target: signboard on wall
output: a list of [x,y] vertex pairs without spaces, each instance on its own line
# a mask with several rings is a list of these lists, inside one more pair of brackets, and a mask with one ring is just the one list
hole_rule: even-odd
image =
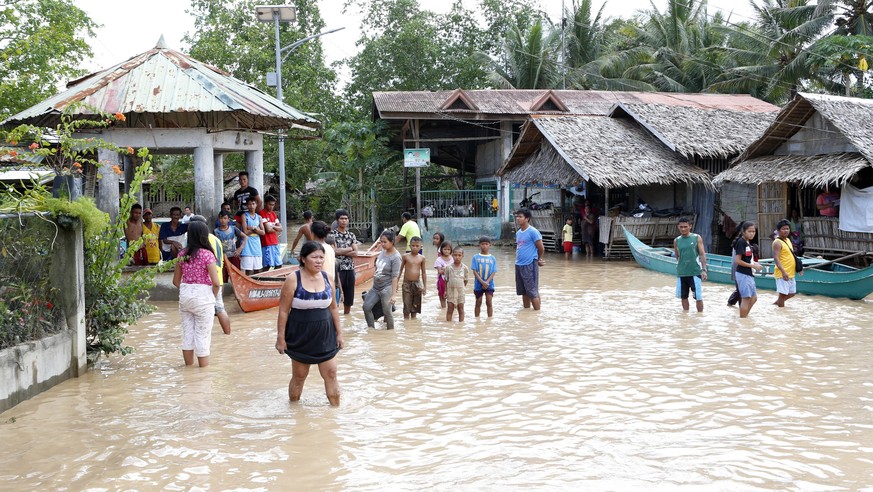
[[404,149],[404,167],[410,168],[423,167],[427,167],[430,162],[430,148],[423,148],[419,149]]

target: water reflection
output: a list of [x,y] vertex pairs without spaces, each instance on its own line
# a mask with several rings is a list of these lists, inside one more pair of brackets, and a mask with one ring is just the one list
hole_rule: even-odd
[[275,311],[245,315],[229,302],[235,333],[226,338],[216,324],[210,368],[203,370],[182,368],[175,303],[159,303],[160,311],[133,328],[129,343],[138,349],[134,355],[109,360],[83,378],[67,382],[0,415],[0,429],[7,448],[0,461],[4,490],[64,489],[231,490],[438,488],[484,489],[585,487],[595,489],[706,489],[721,490],[861,488],[873,486],[871,410],[873,406],[873,366],[869,361],[870,303],[799,296],[781,310],[770,305],[776,294],[765,292],[748,320],[738,320],[736,309],[724,306],[730,289],[716,284],[705,285],[705,313],[682,313],[669,276],[644,271],[629,263],[571,262],[551,256],[542,273],[543,311],[523,310],[512,286],[512,251],[497,251],[500,264],[493,320],[468,317],[464,324],[446,322],[435,297],[428,295],[420,319],[397,322],[397,331],[367,331],[358,305],[343,321],[347,348],[340,353],[341,408],[329,408],[317,370],[312,370],[299,405],[286,402],[291,361],[274,352]]

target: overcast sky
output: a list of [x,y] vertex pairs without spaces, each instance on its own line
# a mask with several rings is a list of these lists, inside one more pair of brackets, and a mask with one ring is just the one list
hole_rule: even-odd
[[[193,18],[185,12],[190,3],[185,0],[74,0],[75,4],[88,13],[95,22],[104,26],[96,31],[96,38],[90,40],[95,58],[84,67],[90,71],[96,71],[111,66],[154,47],[162,34],[170,48],[183,51],[188,47],[182,45],[182,36],[193,31]],[[356,54],[355,42],[359,35],[360,17],[353,12],[345,15],[341,12],[343,0],[318,0],[322,16],[325,20],[327,29],[346,27],[343,31],[327,35],[321,38],[329,63]],[[709,14],[713,15],[720,10],[726,15],[732,12],[731,22],[743,22],[753,13],[746,0],[709,0]],[[607,17],[628,17],[636,11],[651,8],[650,0],[608,0],[604,12]],[[558,21],[563,0],[542,0],[541,4],[551,19]],[[420,0],[422,7],[437,10],[444,10],[452,3],[448,0]],[[653,0],[662,11],[668,0]],[[280,3],[265,0],[264,4]],[[566,5],[570,4],[573,0],[566,0]],[[595,0],[594,5],[601,4]]]

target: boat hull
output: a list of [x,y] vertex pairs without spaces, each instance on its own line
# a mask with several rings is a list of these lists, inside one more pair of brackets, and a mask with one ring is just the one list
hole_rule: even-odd
[[[234,289],[234,293],[242,312],[250,312],[278,307],[282,287],[286,277],[299,269],[297,265],[287,266],[280,269],[269,271],[254,277],[248,276],[228,262],[225,267],[229,269],[229,277]],[[377,253],[361,253],[354,259],[356,276],[355,285],[363,284],[373,278]]]
[[[802,275],[796,275],[797,292],[809,295],[819,295],[838,298],[861,299],[873,293],[873,267],[858,269],[836,264],[827,265],[829,269],[813,268],[818,264],[828,263],[823,260],[812,258],[803,258],[805,268]],[[654,271],[676,276],[677,259],[673,257],[671,248],[651,247],[643,243],[625,229],[624,233],[634,258],[640,266]],[[735,284],[731,277],[732,257],[707,253],[707,271],[708,281],[727,284]],[[757,289],[776,290],[775,279],[773,275],[773,264],[762,261],[768,273],[754,276]]]

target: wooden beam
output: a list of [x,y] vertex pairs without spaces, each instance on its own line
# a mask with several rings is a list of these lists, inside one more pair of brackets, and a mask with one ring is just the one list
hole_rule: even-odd
[[452,142],[475,141],[479,141],[496,140],[502,138],[499,136],[489,136],[487,137],[459,137],[437,138],[428,138],[408,139],[404,139],[404,143],[409,141],[422,142]]

